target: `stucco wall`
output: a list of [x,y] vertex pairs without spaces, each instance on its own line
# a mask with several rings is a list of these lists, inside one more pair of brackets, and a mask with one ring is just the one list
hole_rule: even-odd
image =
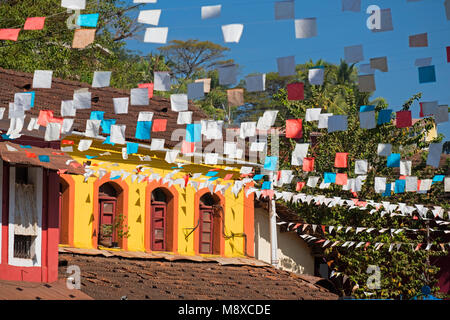
[[[284,270],[300,274],[307,274],[314,275],[314,259],[308,246],[303,239],[299,238],[297,234],[292,232],[281,232],[277,225],[278,251],[279,267]],[[265,209],[259,208],[255,208],[255,255],[256,259],[269,263],[271,262],[270,234],[269,223],[269,214]]]
[[[109,181],[108,174],[99,183],[96,177],[89,177],[85,183],[83,176],[73,176],[74,183],[70,187],[75,189],[74,200],[73,243],[75,247],[86,248],[91,248],[96,246],[93,240],[94,224],[98,223],[98,209],[94,204],[96,200],[95,191],[96,185]],[[130,175],[123,182],[122,179],[114,180],[127,186],[128,198],[126,212],[128,217],[127,222],[129,234],[125,250],[133,251],[147,251],[145,245],[145,227],[149,216],[146,204],[149,200],[146,188],[147,182],[132,182]],[[176,253],[187,255],[195,255],[198,244],[194,241],[196,237],[192,233],[188,238],[184,237],[197,223],[195,216],[194,200],[198,191],[189,185],[186,189],[173,185],[178,195],[177,220],[177,248]],[[244,225],[251,222],[245,216],[250,212],[243,207],[247,199],[242,190],[236,198],[229,187],[224,194],[225,204],[225,235],[240,235],[247,229],[253,230],[253,220],[250,227]],[[236,236],[231,238],[223,240],[223,256],[243,256],[245,251],[244,246],[244,237]],[[135,165],[122,164],[113,170],[125,169],[128,173],[135,169]],[[153,168],[153,172],[163,177],[172,171]],[[179,172],[174,178],[183,178],[187,172]],[[76,161],[83,162],[83,158],[73,156]],[[217,230],[221,235],[223,230]],[[195,232],[199,232],[198,227]],[[252,255],[253,251],[248,253]]]

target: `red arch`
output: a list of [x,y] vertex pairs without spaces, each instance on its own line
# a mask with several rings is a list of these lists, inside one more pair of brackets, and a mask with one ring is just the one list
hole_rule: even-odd
[[[67,229],[68,233],[68,243],[70,246],[74,246],[74,210],[75,188],[75,182],[71,175],[69,174],[61,174],[60,177],[68,186],[68,206],[67,221],[68,225]],[[65,213],[63,212],[62,211],[61,215]]]
[[[195,193],[194,208],[194,222],[197,226],[200,216],[200,198],[205,194],[210,192],[209,188],[204,188],[199,190],[199,191]],[[224,256],[225,246],[225,240],[222,233],[223,223],[225,220],[225,216],[223,216],[219,224],[219,230],[217,231],[220,235],[219,251],[221,256]],[[196,255],[200,255],[199,250],[200,231],[198,226],[194,233],[194,251]],[[223,215],[226,211],[225,204],[225,197],[220,193],[215,193],[213,194],[219,198],[220,205],[221,205],[223,209]]]
[[[105,183],[109,183],[116,184],[122,189],[121,197],[122,212],[124,219],[124,225],[128,225],[128,205],[129,189],[128,184],[120,179],[110,180],[110,172],[101,178],[103,179],[98,179],[94,182],[93,203],[93,215],[92,240],[92,244],[94,248],[98,248],[98,239],[99,207],[99,187]],[[120,247],[124,250],[128,250],[128,245],[127,238],[125,237],[119,240]]]
[[148,183],[146,187],[145,221],[144,246],[147,252],[151,252],[151,241],[150,237],[151,227],[150,223],[151,221],[151,195],[154,189],[160,188],[171,194],[172,198],[168,205],[167,210],[171,212],[172,216],[170,223],[170,227],[172,231],[172,235],[171,239],[167,239],[168,243],[168,248],[171,248],[171,252],[178,253],[178,219],[179,197],[178,192],[173,185],[169,187],[167,183],[163,184],[161,183],[162,179],[158,180],[154,180]]

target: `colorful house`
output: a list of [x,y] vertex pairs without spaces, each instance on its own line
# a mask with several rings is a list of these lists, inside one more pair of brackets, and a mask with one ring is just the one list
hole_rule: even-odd
[[[59,191],[59,202],[53,198],[50,216],[59,211],[59,245],[81,248],[104,248],[133,251],[158,252],[187,255],[216,255],[225,257],[254,256],[254,218],[253,193],[246,195],[245,190],[233,190],[234,182],[240,178],[239,169],[246,161],[228,159],[222,164],[207,165],[195,160],[196,152],[192,158],[180,154],[173,161],[166,162],[167,151],[181,150],[186,141],[186,125],[177,125],[177,112],[172,111],[169,99],[153,97],[147,105],[129,105],[128,113],[114,114],[113,98],[129,98],[129,91],[108,88],[93,88],[86,84],[52,78],[52,89],[32,89],[33,74],[0,69],[0,96],[1,106],[8,110],[8,102],[14,101],[14,94],[20,92],[33,92],[34,107],[26,111],[22,139],[44,142],[46,122],[61,122],[61,101],[71,101],[75,92],[91,92],[91,109],[77,109],[70,134],[61,137],[61,141],[54,141],[69,160],[56,169],[75,169],[70,162],[84,164],[84,172],[60,171],[60,176],[52,175],[51,187]],[[108,126],[114,123],[126,126],[125,137],[127,142],[133,142],[138,151],[128,152],[126,145],[113,144],[108,141]],[[150,140],[136,139],[136,130],[139,112],[153,112],[153,123]],[[85,137],[87,120],[97,119],[100,114],[102,131],[93,137]],[[222,139],[194,143],[197,149],[204,152],[213,152],[217,146],[223,146]],[[208,116],[189,103],[193,123],[198,123]],[[165,139],[164,148],[153,149],[150,142],[156,139]],[[11,123],[8,118],[0,121],[2,131],[6,132]],[[79,140],[92,140],[90,147],[84,152]],[[40,121],[46,114],[46,121],[40,126],[30,125],[30,121]],[[31,278],[34,281],[53,281],[53,277]],[[12,221],[3,219],[3,229],[11,227]],[[47,254],[48,248],[41,247],[42,255]],[[2,252],[6,250],[3,242]]]
[[0,142],[0,194],[2,206],[0,208],[0,279],[7,280],[42,282],[52,282],[57,280],[58,272],[59,214],[58,206],[59,190],[59,179],[58,171],[62,169],[74,174],[83,172],[73,166],[66,165],[66,161],[72,158],[62,154],[49,146],[43,148],[44,141],[22,137],[12,142]]

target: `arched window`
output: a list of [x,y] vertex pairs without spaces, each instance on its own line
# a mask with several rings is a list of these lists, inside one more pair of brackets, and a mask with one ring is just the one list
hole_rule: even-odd
[[123,189],[117,184],[112,182],[108,182],[100,186],[98,198],[99,204],[99,231],[98,244],[107,247],[118,247],[120,239],[118,238],[117,227],[122,227],[117,225],[119,215],[123,213],[123,208],[122,210],[123,202],[122,195]]
[[205,254],[220,254],[221,227],[222,226],[221,221],[224,213],[220,204],[220,200],[217,195],[213,195],[210,193],[205,193],[200,199],[200,206],[199,210],[200,214],[199,219],[199,252]]
[[173,251],[173,235],[174,203],[172,194],[166,188],[157,188],[152,191],[151,196],[151,206],[150,229],[150,246],[152,251]]

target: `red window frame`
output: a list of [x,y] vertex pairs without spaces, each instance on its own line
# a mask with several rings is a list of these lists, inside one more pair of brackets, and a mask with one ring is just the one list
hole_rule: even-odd
[[[151,251],[166,251],[166,241],[167,227],[166,223],[167,213],[167,204],[164,202],[152,201],[151,206],[151,226],[150,230],[151,236]],[[158,239],[154,236],[157,230],[162,230],[162,239]],[[157,212],[162,212],[161,216],[156,215]],[[162,227],[157,228],[156,226],[162,224]]]
[[[111,214],[109,213],[105,213],[104,210],[104,204],[109,203],[113,205],[112,219],[112,223],[110,224],[114,225],[114,221],[116,217],[117,202],[116,198],[109,197],[99,198],[100,215],[99,220],[99,226],[98,231],[99,229],[99,236],[101,232],[101,227],[105,219],[104,218],[105,214]],[[116,232],[114,231],[111,238],[111,242],[115,242],[117,241],[116,236]]]
[[[199,231],[200,235],[199,240],[199,253],[206,254],[212,254],[213,252],[213,245],[214,225],[213,208],[212,206],[208,206],[200,205],[200,227]],[[205,231],[204,229],[205,223],[209,223],[210,225],[209,231]],[[203,244],[207,244],[209,245],[209,249],[208,251],[204,250],[203,249]],[[209,239],[206,241],[202,240],[205,238],[202,236],[209,234]],[[209,216],[209,221],[204,219],[205,217],[205,213],[210,215]]]

